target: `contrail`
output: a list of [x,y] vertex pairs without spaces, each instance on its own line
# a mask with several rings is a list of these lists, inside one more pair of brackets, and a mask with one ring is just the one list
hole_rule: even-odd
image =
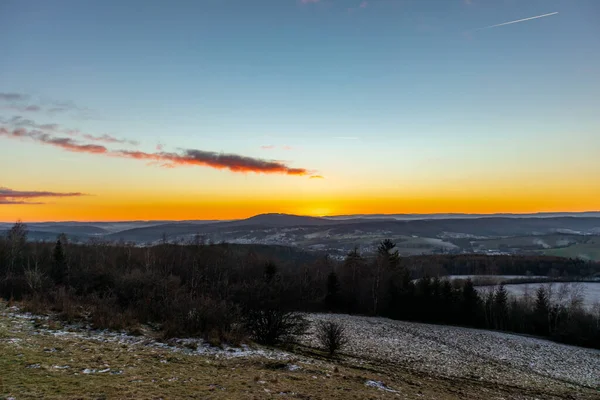
[[541,15],[531,17],[507,22],[489,26],[477,29],[476,30],[476,31],[498,27],[522,22],[536,19],[550,16],[558,14],[558,12],[551,12],[553,13],[549,13]]

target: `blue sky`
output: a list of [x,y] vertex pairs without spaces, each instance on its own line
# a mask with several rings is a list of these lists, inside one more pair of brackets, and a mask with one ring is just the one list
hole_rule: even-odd
[[[562,182],[574,174],[585,174],[593,190],[600,189],[591,179],[599,170],[597,155],[600,148],[600,51],[600,4],[596,1],[537,0],[405,1],[384,0],[358,1],[334,0],[303,3],[295,0],[114,1],[0,1],[0,92],[26,94],[41,104],[69,103],[70,112],[28,115],[5,107],[0,112],[5,121],[18,113],[41,123],[53,123],[98,135],[107,134],[140,142],[139,150],[152,153],[160,143],[168,151],[191,148],[278,160],[325,175],[328,189],[341,196],[356,186],[376,191],[412,191],[417,185],[430,195],[441,180],[461,184],[493,181],[518,191],[538,176],[550,173]],[[94,155],[66,153],[37,144],[0,138],[0,168],[22,162],[25,175],[12,177],[3,186],[38,185],[43,179],[34,174],[42,168],[52,175],[74,164],[103,184],[127,170],[133,180],[151,180],[157,170],[129,160],[113,160]],[[190,168],[171,172],[167,181],[203,180],[216,191],[226,184],[239,184],[236,177]],[[490,29],[483,27],[554,12],[559,14]],[[294,195],[295,177],[275,181],[288,196]],[[243,175],[244,186],[271,186]],[[396,182],[374,178],[392,170],[397,176]],[[297,195],[317,190],[309,187]],[[79,186],[83,178],[71,182]]]

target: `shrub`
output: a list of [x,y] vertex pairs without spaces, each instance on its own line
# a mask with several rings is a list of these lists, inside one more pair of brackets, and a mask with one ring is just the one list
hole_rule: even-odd
[[94,328],[101,329],[121,330],[135,327],[137,323],[134,313],[130,309],[123,310],[120,308],[115,297],[113,296],[106,296],[102,297],[98,296],[94,296],[89,300],[90,304],[88,307],[89,313],[89,318],[91,323]]
[[328,353],[332,357],[337,351],[343,347],[348,343],[348,336],[346,332],[345,326],[339,323],[331,321],[322,321],[318,323],[316,330],[316,336],[319,343]]
[[239,311],[236,306],[226,301],[220,301],[207,297],[202,297],[198,299],[176,299],[172,307],[171,313],[164,325],[164,336],[167,338],[182,336],[203,336],[212,343],[216,345],[225,342],[232,344],[237,344],[243,340],[243,333],[239,329],[235,322],[239,319]]
[[301,313],[286,311],[279,309],[257,309],[246,312],[245,323],[246,329],[254,340],[259,343],[269,345],[274,345],[284,342],[293,342],[297,336],[305,334],[309,326],[308,322]]

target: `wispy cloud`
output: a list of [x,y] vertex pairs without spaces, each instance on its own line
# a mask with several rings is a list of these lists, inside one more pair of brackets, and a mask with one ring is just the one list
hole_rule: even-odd
[[477,31],[494,28],[512,24],[520,23],[523,22],[537,19],[547,17],[558,14],[558,12],[551,12],[553,13],[549,13],[531,17],[506,22],[498,24],[488,26],[476,29],[475,31]]
[[74,102],[43,99],[36,99],[32,100],[32,96],[22,93],[18,93],[0,92],[0,101],[8,104],[1,106],[4,109],[14,110],[20,112],[40,112],[44,111],[50,114],[54,114],[66,112],[76,112],[82,114],[88,113],[91,110],[77,106]]
[[14,93],[0,92],[0,101],[8,103],[7,105],[2,106],[2,108],[22,112],[36,112],[41,111],[41,106],[34,104],[27,104],[31,96],[26,94],[18,93]]
[[29,96],[24,94],[16,93],[12,93],[0,92],[0,100],[7,101],[23,101],[28,100]]
[[14,116],[8,119],[0,119],[0,123],[11,125],[17,127],[29,127],[31,128],[51,131],[57,131],[61,127],[57,124],[39,124],[32,120],[21,116]]
[[0,205],[15,204],[44,204],[43,202],[35,201],[30,201],[33,200],[43,198],[70,197],[74,197],[85,196],[86,194],[78,192],[61,192],[39,191],[23,191],[15,190],[4,187],[0,187]]
[[1,126],[0,131],[0,136],[4,136],[17,139],[29,139],[39,143],[61,148],[68,151],[75,152],[94,153],[98,154],[107,153],[108,149],[104,146],[92,144],[82,144],[70,138],[62,137],[57,137],[47,133],[36,130],[28,130],[24,128],[18,128],[11,131]]
[[323,179],[325,178],[321,175],[312,175],[308,178],[311,179]]
[[99,136],[95,136],[90,134],[83,134],[81,135],[84,139],[92,141],[105,143],[110,144],[129,144],[133,146],[138,146],[140,143],[137,141],[117,138],[108,134],[104,134]]
[[350,13],[351,13],[358,10],[367,8],[369,6],[369,2],[367,1],[362,1],[355,7],[350,7],[346,10]]
[[360,137],[352,136],[335,136],[334,139],[343,140],[358,140],[359,138]]
[[230,154],[192,149],[183,149],[179,153],[165,152],[160,151],[153,153],[140,151],[122,150],[111,150],[102,145],[82,143],[71,138],[59,137],[41,131],[22,128],[10,130],[4,127],[0,127],[0,136],[16,139],[22,139],[31,140],[38,143],[60,148],[66,151],[83,153],[100,154],[115,157],[143,160],[169,168],[186,165],[207,167],[217,169],[225,169],[235,172],[248,172],[272,174],[281,174],[303,176],[314,173],[304,168],[292,168],[283,162],[243,156],[235,154]]
[[77,130],[67,129],[61,129],[60,125],[55,123],[45,124],[41,124],[37,123],[31,119],[25,118],[21,116],[14,116],[9,119],[0,119],[1,123],[13,126],[19,128],[26,127],[44,131],[65,133],[70,136],[78,136],[90,141],[111,144],[126,144],[134,146],[139,145],[139,142],[132,140],[120,138],[107,134],[98,135],[94,135]]
[[[277,146],[273,145],[263,145],[259,147],[263,150],[273,150],[278,148]],[[293,147],[288,145],[285,145],[278,147],[283,150],[292,150],[293,148]]]

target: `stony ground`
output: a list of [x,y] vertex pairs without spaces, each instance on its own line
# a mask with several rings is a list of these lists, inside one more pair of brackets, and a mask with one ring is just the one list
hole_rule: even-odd
[[17,308],[0,305],[0,399],[58,398],[79,399],[157,399],[161,398],[242,399],[285,398],[310,399],[371,399],[390,398],[413,399],[599,399],[600,353],[528,338],[483,331],[407,323],[383,319],[319,314],[310,316],[312,320],[336,319],[348,326],[352,341],[341,357],[331,361],[314,348],[310,334],[303,339],[304,344],[284,351],[253,346],[215,348],[199,340],[183,339],[161,342],[148,327],[138,336],[115,332],[90,330],[84,326],[64,325],[52,318],[21,313]]
[[[340,315],[314,314],[309,317],[312,321],[333,320],[343,324],[352,339],[344,353],[359,360],[370,360],[390,363],[425,372],[451,377],[475,379],[499,383],[509,383],[524,387],[549,387],[576,389],[581,388],[600,389],[600,351],[559,344],[545,340],[491,331],[396,321],[383,318]],[[317,345],[311,334],[304,339],[307,345]]]

